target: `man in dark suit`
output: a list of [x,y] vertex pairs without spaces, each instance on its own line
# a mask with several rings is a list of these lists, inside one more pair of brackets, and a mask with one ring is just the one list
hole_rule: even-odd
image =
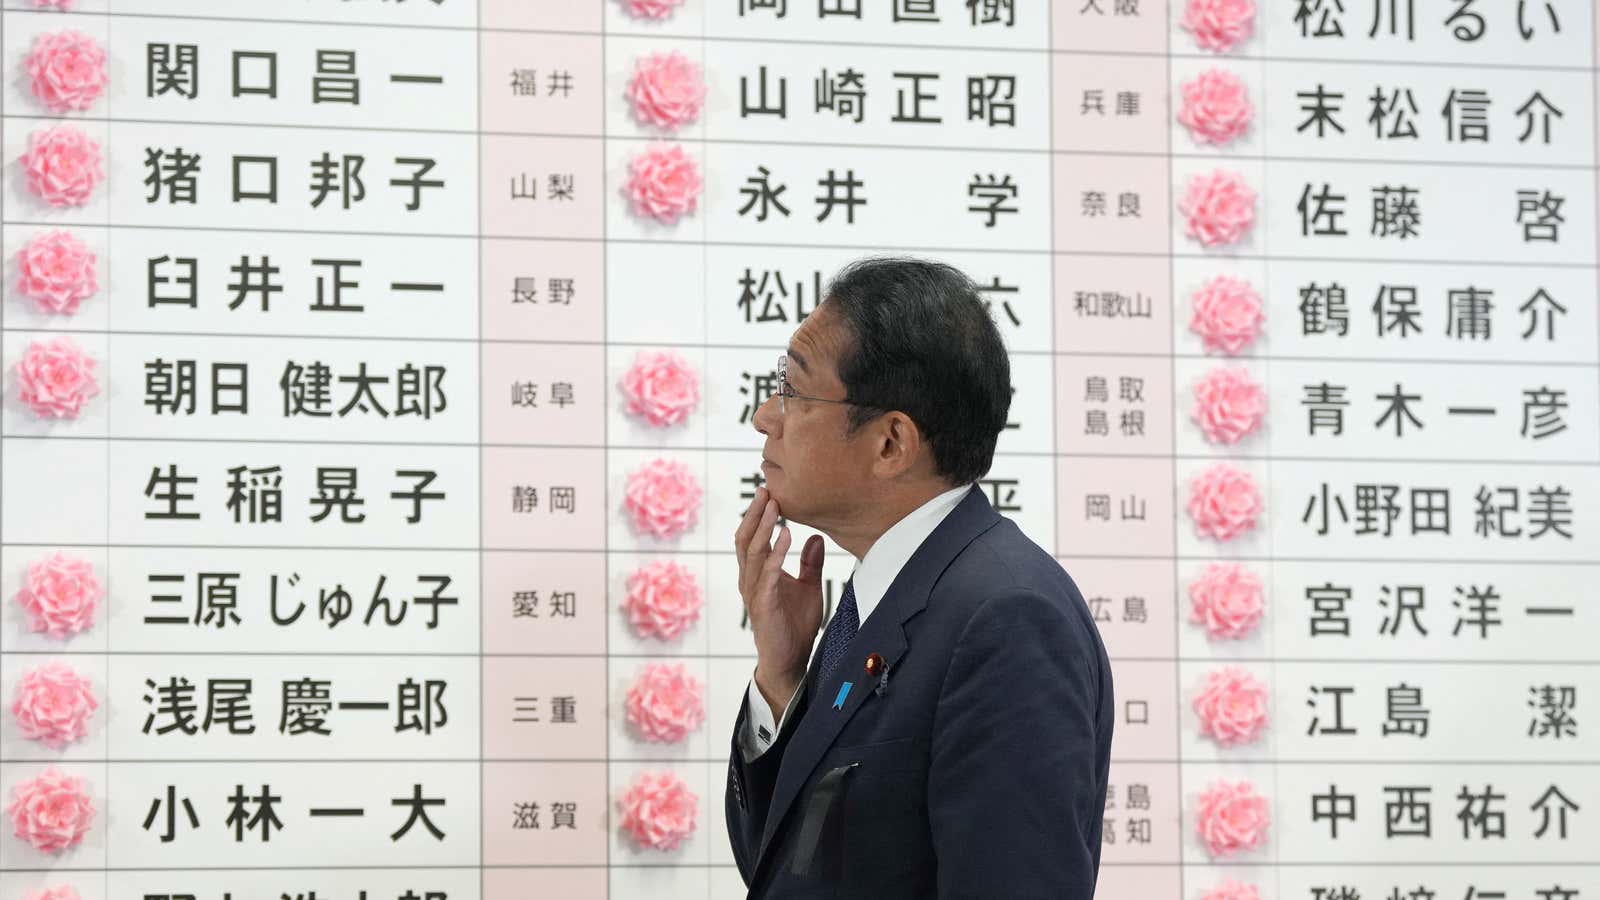
[[[741,587],[759,657],[732,739],[724,809],[734,854],[751,898],[861,897],[1074,900],[1092,897],[1098,869],[1113,720],[1112,679],[1106,652],[1079,590],[1055,559],[994,511],[976,482],[987,472],[1010,405],[1009,365],[999,332],[971,281],[950,266],[912,259],[867,259],[837,274],[824,300],[796,331],[780,364],[779,393],[759,407],[753,424],[765,437],[762,468],[766,481],[735,532]],[[801,550],[797,577],[781,570],[792,538],[779,515],[823,532],[858,561],[821,641],[823,539],[814,535]]]

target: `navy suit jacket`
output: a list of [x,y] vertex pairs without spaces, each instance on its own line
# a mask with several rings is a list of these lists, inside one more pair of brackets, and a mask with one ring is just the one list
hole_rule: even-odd
[[[818,658],[814,651],[803,692],[769,750],[746,765],[736,739],[748,713],[743,703],[735,726],[725,796],[726,819],[734,855],[751,898],[1005,898],[1009,900],[1087,900],[1093,893],[1098,870],[1114,711],[1111,672],[1106,651],[1080,592],[1059,563],[992,508],[983,492],[975,486],[911,556],[825,681],[815,683]],[[866,659],[875,652],[887,665],[887,676],[868,674]]]

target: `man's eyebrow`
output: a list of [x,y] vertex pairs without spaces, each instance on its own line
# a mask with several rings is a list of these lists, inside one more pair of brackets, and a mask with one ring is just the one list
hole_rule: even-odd
[[802,372],[809,374],[809,368],[803,356],[791,348],[786,351],[789,358],[798,365]]

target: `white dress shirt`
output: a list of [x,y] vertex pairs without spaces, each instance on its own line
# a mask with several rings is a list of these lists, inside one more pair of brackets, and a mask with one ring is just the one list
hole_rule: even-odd
[[[877,539],[855,566],[852,578],[860,625],[864,625],[905,564],[926,539],[966,495],[972,485],[963,485],[935,496],[894,524]],[[738,743],[745,762],[749,763],[766,751],[781,730],[804,686],[803,680],[790,698],[779,722],[774,723],[770,707],[751,677],[747,692],[748,712],[745,723],[738,736]]]

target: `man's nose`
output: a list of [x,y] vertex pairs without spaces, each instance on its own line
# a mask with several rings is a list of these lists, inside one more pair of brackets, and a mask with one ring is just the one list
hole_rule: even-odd
[[771,395],[759,405],[752,416],[751,422],[757,432],[770,437],[777,436],[781,431],[782,418],[777,409],[779,398],[775,395]]

